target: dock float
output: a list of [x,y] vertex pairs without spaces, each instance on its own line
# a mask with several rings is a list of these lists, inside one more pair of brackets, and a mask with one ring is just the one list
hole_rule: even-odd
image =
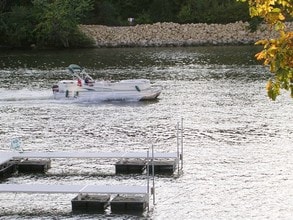
[[20,173],[45,173],[51,166],[51,160],[48,159],[44,160],[31,160],[25,159],[27,160],[21,160],[16,163],[15,163],[17,171]]
[[0,180],[3,179],[10,177],[16,170],[16,167],[14,163],[10,162],[5,162],[7,163],[0,164]]
[[71,200],[72,208],[72,212],[76,214],[87,213],[104,213],[106,208],[109,206],[110,199],[111,199],[110,195],[84,195],[80,196],[77,196],[73,199]]

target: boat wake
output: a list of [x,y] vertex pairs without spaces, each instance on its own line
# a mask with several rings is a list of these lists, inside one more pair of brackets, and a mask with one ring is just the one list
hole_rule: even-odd
[[0,101],[3,102],[8,101],[6,102],[15,101],[20,101],[47,100],[53,99],[53,96],[50,90],[39,90],[33,91],[25,89],[17,90],[10,90],[0,89]]

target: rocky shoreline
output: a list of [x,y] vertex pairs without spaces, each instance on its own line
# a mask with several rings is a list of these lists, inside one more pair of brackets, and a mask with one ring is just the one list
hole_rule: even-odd
[[[249,24],[246,22],[239,22],[228,24],[188,24],[166,23],[160,23],[130,26],[114,27],[99,25],[81,25],[80,27],[82,31],[95,40],[95,47],[143,47],[176,46],[186,46],[209,45],[247,45],[255,43],[257,40],[262,39],[275,37],[272,31],[268,27],[267,25],[263,24],[258,27],[257,31],[253,32],[249,31]],[[293,22],[285,24],[289,30],[293,30]]]

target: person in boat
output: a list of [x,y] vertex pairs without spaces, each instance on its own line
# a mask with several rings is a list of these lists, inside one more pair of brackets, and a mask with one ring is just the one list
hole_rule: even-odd
[[85,81],[84,79],[86,85],[91,86],[93,86],[93,83],[91,79],[89,78],[91,77],[85,77]]
[[80,79],[77,80],[77,85],[81,87],[82,85],[82,83]]

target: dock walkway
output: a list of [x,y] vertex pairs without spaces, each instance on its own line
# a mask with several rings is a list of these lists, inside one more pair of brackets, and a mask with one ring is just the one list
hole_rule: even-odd
[[103,194],[147,194],[148,192],[147,186],[141,186],[119,185],[64,185],[34,184],[0,184],[0,193],[30,193],[28,194],[34,193],[38,194],[39,193],[66,193],[70,194],[75,193],[80,193]]
[[10,152],[0,152],[0,165],[5,163],[13,159],[14,153]]
[[[45,158],[49,159],[60,158],[85,158],[83,159],[96,158],[115,158],[119,159],[134,158],[146,159],[150,157],[147,152],[86,152],[78,151],[80,152],[60,151],[53,151],[51,152],[0,152],[0,164],[4,163],[10,160],[16,159],[33,158],[37,158],[41,159]],[[164,159],[168,158],[170,159],[174,159],[178,158],[178,156],[177,152],[155,152],[153,156],[153,159]]]

